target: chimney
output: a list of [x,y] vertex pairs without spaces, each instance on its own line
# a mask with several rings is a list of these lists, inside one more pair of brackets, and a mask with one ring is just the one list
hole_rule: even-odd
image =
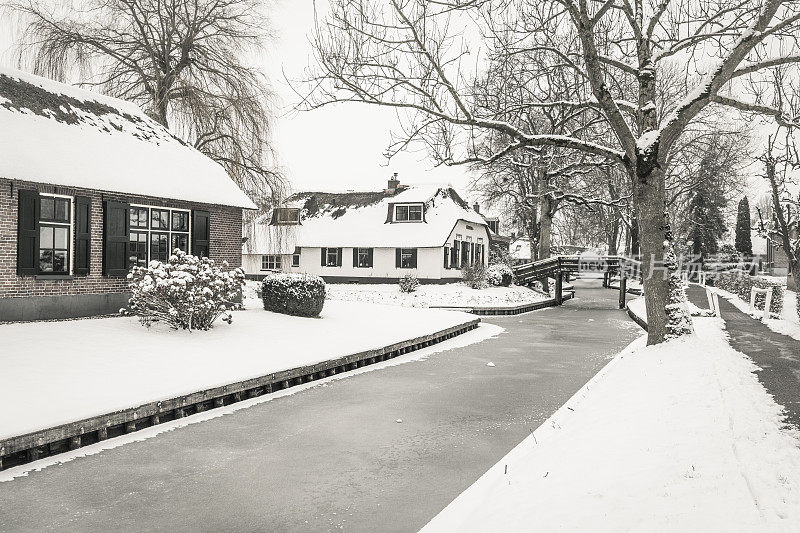
[[480,214],[480,207],[478,203],[476,201],[473,205],[473,209],[475,212]]
[[396,171],[388,181],[387,188],[384,192],[388,195],[394,195],[399,187],[400,189],[398,174]]

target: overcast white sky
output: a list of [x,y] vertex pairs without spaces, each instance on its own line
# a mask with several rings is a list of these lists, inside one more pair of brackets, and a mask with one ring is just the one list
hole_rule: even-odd
[[[421,153],[402,154],[388,163],[382,155],[389,142],[391,129],[397,124],[394,111],[357,104],[344,104],[314,111],[298,113],[290,111],[298,99],[284,79],[283,71],[289,79],[297,79],[312,58],[308,37],[313,25],[314,0],[277,0],[271,15],[276,38],[265,60],[265,69],[280,100],[274,139],[282,168],[289,179],[293,190],[377,190],[385,187],[385,181],[391,173],[398,172],[401,180],[404,184],[427,183],[451,183],[464,193],[469,180],[467,168],[434,168]],[[0,65],[17,67],[15,56],[11,49],[14,28],[4,13],[6,19],[0,26]],[[317,4],[324,4],[328,0],[317,0]]]
[[[360,104],[343,104],[308,112],[297,113],[290,110],[298,99],[284,80],[283,71],[289,79],[298,79],[311,60],[311,48],[307,37],[313,26],[314,0],[278,0],[272,16],[276,33],[276,41],[267,61],[266,69],[283,104],[283,112],[277,124],[275,143],[286,171],[295,190],[312,189],[337,189],[373,190],[383,188],[387,177],[396,171],[404,184],[440,182],[451,183],[464,192],[468,181],[468,168],[434,168],[421,153],[402,154],[388,163],[382,155],[389,142],[390,132],[397,123],[394,111]],[[327,0],[317,0],[318,6]]]

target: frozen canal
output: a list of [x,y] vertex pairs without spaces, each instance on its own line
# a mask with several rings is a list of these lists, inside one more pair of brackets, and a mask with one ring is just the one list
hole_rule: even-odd
[[498,337],[416,361],[341,379],[224,416],[55,466],[0,485],[0,531],[88,530],[157,531],[416,531],[550,415],[641,331],[617,307],[617,291],[599,288],[599,280],[576,281],[577,298],[558,307],[510,317],[488,317],[483,320],[503,327],[506,331]]

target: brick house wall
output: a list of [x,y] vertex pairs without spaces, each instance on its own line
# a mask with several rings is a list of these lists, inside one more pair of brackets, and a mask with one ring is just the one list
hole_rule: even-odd
[[[210,212],[210,233],[209,256],[216,261],[226,260],[232,268],[241,266],[242,208],[188,202],[151,197],[107,192],[88,189],[57,186],[0,178],[0,299],[8,298],[60,296],[96,294],[124,293],[128,290],[125,278],[110,278],[102,275],[103,263],[103,202],[107,200],[172,208],[204,210]],[[91,256],[90,273],[85,276],[76,276],[72,279],[49,280],[30,276],[21,277],[17,275],[17,239],[18,195],[20,189],[37,190],[41,193],[91,197]],[[76,245],[74,230],[70,253],[73,258]]]

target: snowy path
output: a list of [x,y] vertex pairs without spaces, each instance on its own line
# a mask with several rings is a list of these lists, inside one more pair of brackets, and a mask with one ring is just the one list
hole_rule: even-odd
[[429,359],[346,377],[224,416],[55,466],[0,485],[0,530],[103,530],[113,523],[115,530],[300,531],[416,531],[557,409],[622,348],[642,333],[616,306],[617,293],[577,281],[577,297],[563,306],[512,317],[486,319],[507,331],[483,342],[432,355]]
[[[757,372],[759,380],[769,393],[774,397],[776,402],[785,407],[787,415],[787,422],[800,429],[800,341],[773,331],[761,322],[752,318],[738,309],[725,298],[719,297],[721,315],[726,324],[726,329],[730,337],[730,343],[733,348],[748,355],[761,370]],[[705,290],[693,284],[687,292],[690,300],[699,307],[708,308]]]

